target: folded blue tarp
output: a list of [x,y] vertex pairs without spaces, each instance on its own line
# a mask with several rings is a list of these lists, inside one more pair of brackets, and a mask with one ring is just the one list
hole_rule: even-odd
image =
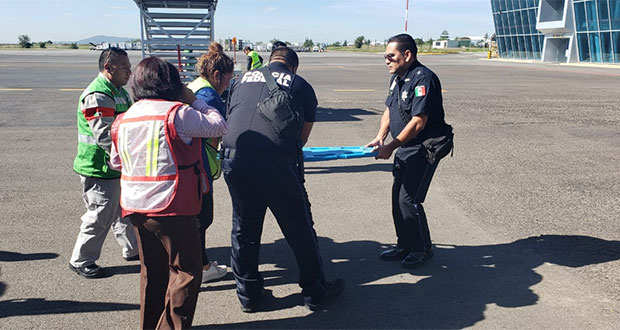
[[359,158],[366,157],[374,157],[378,152],[372,152],[373,148],[360,146],[348,146],[344,147],[309,147],[303,148],[304,162],[323,161],[341,159]]

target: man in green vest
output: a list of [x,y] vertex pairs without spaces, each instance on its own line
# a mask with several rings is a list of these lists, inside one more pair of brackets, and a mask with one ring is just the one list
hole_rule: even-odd
[[77,111],[78,147],[73,169],[79,174],[83,189],[82,195],[87,208],[86,213],[81,217],[82,223],[69,264],[69,268],[85,278],[96,278],[104,276],[104,270],[95,263],[99,258],[104,241],[111,226],[115,236],[122,249],[124,260],[139,260],[136,237],[131,224],[128,220],[121,217],[120,198],[120,172],[110,169],[108,164],[111,145],[110,129],[116,115],[126,111],[132,105],[128,92],[122,88],[128,81],[131,74],[131,65],[125,50],[113,47],[103,51],[99,58],[99,74],[90,84],[80,96]]
[[249,71],[250,70],[254,70],[262,67],[263,62],[263,58],[255,51],[254,51],[251,47],[248,46],[244,47],[244,53],[247,57],[247,65],[246,69]]

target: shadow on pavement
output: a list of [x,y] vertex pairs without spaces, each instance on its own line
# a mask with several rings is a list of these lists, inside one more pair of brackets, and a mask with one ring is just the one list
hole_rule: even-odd
[[25,299],[16,299],[0,301],[0,318],[15,316],[33,315],[54,314],[77,313],[99,312],[127,310],[139,310],[139,304],[133,304],[96,302],[73,301],[63,300],[47,300],[43,298],[29,298]]
[[[338,173],[352,173],[381,171],[386,172],[391,172],[393,168],[393,163],[376,163],[364,165],[344,166],[316,166],[310,165],[313,163],[306,162],[304,166],[305,172],[303,172],[307,175],[317,174]],[[370,160],[375,161],[371,157]]]
[[347,121],[359,121],[363,119],[357,118],[357,116],[379,115],[377,113],[357,108],[351,109],[328,108],[324,108],[318,107],[316,114],[316,122],[324,122]]
[[0,251],[0,261],[4,262],[25,261],[35,260],[52,259],[57,258],[59,255],[55,253],[38,253],[24,254],[17,252],[4,251]]
[[[620,242],[582,236],[543,235],[523,239],[504,244],[469,246],[436,244],[434,257],[424,266],[413,271],[402,269],[398,262],[379,261],[378,255],[385,246],[375,241],[357,241],[338,243],[326,238],[319,239],[323,257],[330,257],[326,278],[342,277],[348,283],[345,292],[332,303],[329,311],[313,313],[303,317],[202,326],[212,328],[321,328],[367,329],[376,328],[462,328],[471,326],[484,319],[484,312],[487,305],[492,304],[508,308],[535,305],[539,298],[530,288],[543,280],[542,276],[535,272],[535,268],[546,262],[566,267],[576,268],[620,259]],[[274,264],[282,270],[263,272],[266,287],[297,282],[297,268],[291,252],[283,239],[261,247],[261,264]],[[303,304],[300,293],[280,298],[269,297],[261,303],[262,312],[291,308]],[[212,252],[221,260],[230,253],[228,249],[222,248]],[[217,282],[212,285],[208,290],[218,290]]]
[[105,276],[104,278],[110,277],[115,275],[126,274],[136,274],[140,273],[140,265],[138,264],[133,264],[135,265],[113,266],[108,266],[104,268]]

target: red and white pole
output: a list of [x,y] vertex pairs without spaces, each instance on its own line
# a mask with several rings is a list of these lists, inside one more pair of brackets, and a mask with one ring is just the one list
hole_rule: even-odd
[[406,4],[405,19],[405,28],[404,30],[406,34],[407,31],[408,15],[408,8],[409,0],[406,0]]

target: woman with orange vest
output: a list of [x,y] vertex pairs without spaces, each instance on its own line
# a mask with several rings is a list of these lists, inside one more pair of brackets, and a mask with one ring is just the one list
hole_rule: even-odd
[[[224,53],[223,48],[219,43],[212,42],[207,53],[203,54],[197,61],[196,71],[201,75],[188,85],[188,88],[194,92],[197,98],[202,100],[219,111],[221,115],[225,117],[226,106],[221,96],[228,86],[233,75],[234,67],[234,61]],[[202,283],[213,281],[224,277],[227,273],[227,266],[218,264],[218,262],[209,260],[206,249],[206,231],[213,222],[214,216],[213,189],[207,194],[203,195],[201,211],[198,215],[202,247],[203,268]],[[221,171],[221,162],[218,158],[220,138],[215,139],[203,139],[204,146],[203,151],[203,162],[210,182],[220,177]]]
[[137,66],[131,78],[131,84],[134,97],[137,101],[131,108],[116,119],[112,127],[113,146],[110,161],[112,166],[121,169],[121,204],[123,215],[129,217],[137,232],[141,267],[140,291],[141,295],[141,329],[172,328],[178,329],[191,327],[202,276],[202,264],[196,214],[200,211],[202,194],[207,193],[210,189],[202,163],[200,138],[221,136],[226,133],[228,128],[225,121],[218,111],[195,97],[193,93],[182,84],[178,71],[173,65],[157,57],[143,59]]

